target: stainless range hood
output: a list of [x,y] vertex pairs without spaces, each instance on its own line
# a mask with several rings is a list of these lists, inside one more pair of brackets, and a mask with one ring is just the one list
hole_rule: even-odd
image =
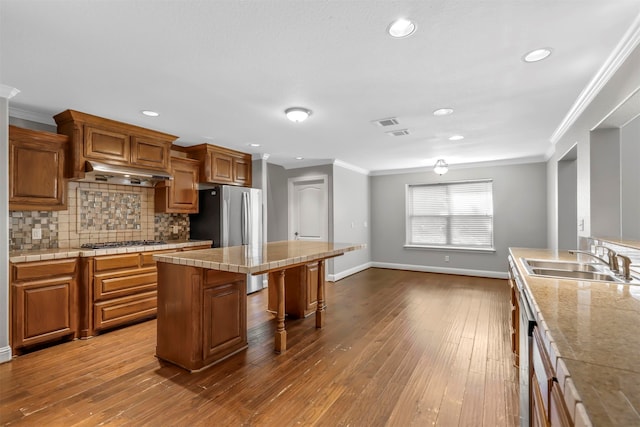
[[85,179],[74,180],[81,182],[90,182],[148,187],[154,187],[157,182],[172,179],[171,175],[165,172],[125,166],[116,166],[93,161],[86,161],[85,170]]

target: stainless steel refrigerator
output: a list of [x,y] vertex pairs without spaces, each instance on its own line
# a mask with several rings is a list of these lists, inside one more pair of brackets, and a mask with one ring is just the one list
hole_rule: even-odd
[[[190,239],[196,239],[213,240],[213,247],[220,247],[245,245],[249,251],[261,251],[263,242],[262,190],[243,187],[221,185],[205,190],[199,190],[199,214],[190,214]],[[247,276],[247,294],[263,289],[266,279],[265,275]]]

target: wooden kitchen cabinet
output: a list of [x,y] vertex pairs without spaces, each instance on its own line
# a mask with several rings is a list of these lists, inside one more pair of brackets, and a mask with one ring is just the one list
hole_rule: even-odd
[[510,337],[511,349],[513,356],[514,366],[519,367],[520,365],[519,361],[520,345],[519,333],[520,323],[520,319],[519,300],[518,295],[519,291],[515,282],[515,275],[514,271],[515,267],[511,258],[509,258],[509,274],[510,296]]
[[243,186],[250,187],[252,182],[252,164],[251,155],[222,147],[215,146],[210,144],[202,144],[194,146],[181,148],[189,157],[200,161],[200,182]]
[[81,270],[83,279],[79,286],[78,307],[79,317],[78,336],[87,338],[114,327],[120,326],[155,317],[157,312],[157,283],[158,277],[156,263],[152,257],[156,254],[210,248],[210,244],[190,247],[121,254],[87,257],[80,258]]
[[166,170],[170,162],[170,145],[167,145],[167,141],[137,136],[134,134],[131,138],[131,163],[136,166],[161,170]]
[[531,354],[531,372],[530,391],[531,399],[530,403],[531,407],[531,426],[537,426],[569,427],[574,425],[566,405],[562,391],[558,382],[554,366],[548,354],[539,328],[535,327],[533,331],[533,336]]
[[247,344],[246,309],[246,274],[214,271],[195,267],[171,264],[162,262],[158,264],[159,282],[159,300],[156,355],[160,358],[171,362],[191,371],[198,371],[246,348]]
[[214,360],[226,353],[228,349],[233,349],[244,346],[247,342],[246,333],[246,286],[242,280],[232,279],[231,283],[212,283],[206,280],[202,295],[203,301],[203,361]]
[[88,159],[96,160],[124,165],[128,165],[130,158],[130,139],[128,134],[111,130],[88,124],[84,126],[85,137],[84,156]]
[[47,132],[29,130],[9,125],[9,210],[35,210],[42,211],[65,210],[67,205],[66,182],[64,174],[68,137]]
[[[312,314],[316,311],[317,303],[317,293],[319,280],[324,280],[324,263],[321,268],[317,262],[313,262],[285,270],[285,313],[292,318],[301,318],[306,317]],[[276,286],[268,286],[268,311],[277,312],[277,295]],[[269,276],[269,284],[277,283],[277,278]]]
[[72,110],[67,110],[54,116],[57,126],[58,133],[66,135],[70,138],[71,146],[67,172],[67,177],[80,179],[84,177],[86,160],[93,160],[109,164],[141,168],[163,172],[169,172],[171,143],[176,140],[177,136],[167,134],[120,122]]
[[145,265],[150,256],[153,252],[98,256],[82,258],[84,280],[80,292],[80,323],[79,332],[82,337],[90,337],[103,330],[137,321],[155,316],[156,310],[157,271],[155,265]]
[[65,338],[72,339],[77,337],[78,327],[77,290],[77,258],[69,259],[10,264],[11,338],[11,345],[14,354],[18,355],[31,346],[59,340]]
[[199,162],[193,159],[176,157],[171,157],[171,174],[173,178],[171,181],[164,181],[156,185],[154,202],[156,213],[198,213],[198,190]]

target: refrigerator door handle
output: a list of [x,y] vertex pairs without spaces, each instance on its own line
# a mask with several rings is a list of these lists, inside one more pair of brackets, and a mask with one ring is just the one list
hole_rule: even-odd
[[247,245],[249,236],[249,219],[248,217],[250,213],[249,199],[249,195],[246,191],[242,193],[241,230],[241,239],[242,245]]
[[229,213],[228,202],[227,197],[229,196],[223,193],[222,204],[222,214],[223,220],[221,230],[222,234],[221,239],[222,237],[222,242],[221,246],[224,247],[228,246],[229,240],[229,226],[228,228],[229,220]]

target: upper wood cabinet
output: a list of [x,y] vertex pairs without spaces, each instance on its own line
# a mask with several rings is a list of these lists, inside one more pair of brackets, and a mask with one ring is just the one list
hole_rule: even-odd
[[251,155],[233,150],[208,144],[202,144],[190,147],[181,147],[181,151],[186,152],[189,157],[200,161],[200,182],[234,185],[250,187],[252,182],[251,178],[252,174],[252,166]]
[[46,211],[66,209],[66,186],[64,177],[65,157],[68,141],[67,136],[9,126],[9,210],[37,210]]
[[109,164],[138,167],[165,172],[169,172],[169,163],[171,144],[178,137],[132,125],[71,110],[67,110],[53,117],[58,125],[58,133],[66,135],[71,139],[70,159],[68,169],[68,176],[72,178],[84,178],[85,160],[95,160]]
[[154,200],[156,213],[198,213],[198,191],[197,187],[199,174],[199,161],[193,159],[176,157],[171,157],[171,174],[173,178],[171,181],[163,181],[156,186]]

